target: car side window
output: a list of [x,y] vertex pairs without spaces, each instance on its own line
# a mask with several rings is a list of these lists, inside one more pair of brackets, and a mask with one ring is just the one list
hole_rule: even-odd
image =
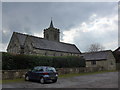
[[33,71],[37,71],[37,69],[33,69],[32,71],[35,72]]
[[38,71],[38,67],[34,67],[36,68],[33,68],[32,72],[37,71]]
[[43,69],[39,69],[39,71],[43,71]]

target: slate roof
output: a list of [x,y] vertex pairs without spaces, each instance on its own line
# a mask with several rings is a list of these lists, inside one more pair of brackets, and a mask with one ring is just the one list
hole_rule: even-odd
[[20,45],[24,45],[26,37],[29,37],[34,48],[46,50],[58,51],[63,52],[76,53],[80,54],[81,53],[77,47],[73,44],[64,43],[62,42],[58,42],[47,40],[43,38],[37,37],[31,35],[23,34],[15,32],[20,43]]
[[119,47],[113,52],[120,52],[120,47]]
[[107,50],[105,51],[101,51],[95,52],[83,53],[82,55],[85,59],[85,60],[89,61],[94,60],[107,60],[108,53],[111,52],[112,54],[112,51],[111,50]]
[[15,32],[15,34],[16,34],[20,44],[21,45],[23,46],[25,42],[27,35]]

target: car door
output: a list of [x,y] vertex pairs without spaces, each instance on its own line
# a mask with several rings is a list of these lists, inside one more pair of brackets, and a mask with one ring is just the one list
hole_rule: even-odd
[[42,75],[43,71],[43,68],[38,68],[35,74],[35,77],[38,81]]
[[37,68],[33,68],[35,69],[31,70],[29,77],[32,79],[36,80],[37,72]]

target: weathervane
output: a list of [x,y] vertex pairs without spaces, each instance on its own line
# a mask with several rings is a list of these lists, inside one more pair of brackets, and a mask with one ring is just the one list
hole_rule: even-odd
[[51,20],[52,22],[52,18],[51,16]]

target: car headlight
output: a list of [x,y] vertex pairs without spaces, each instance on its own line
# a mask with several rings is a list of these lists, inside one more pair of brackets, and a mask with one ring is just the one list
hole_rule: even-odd
[[58,76],[58,74],[55,75]]

